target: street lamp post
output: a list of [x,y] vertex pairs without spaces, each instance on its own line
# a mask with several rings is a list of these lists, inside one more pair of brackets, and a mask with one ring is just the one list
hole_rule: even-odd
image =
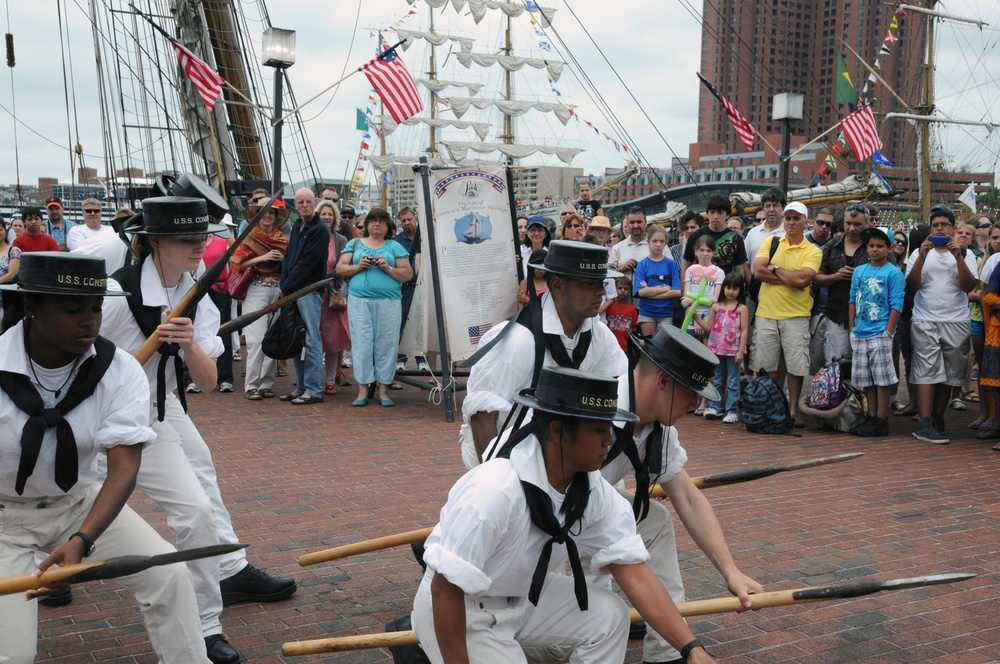
[[801,120],[803,115],[803,95],[796,93],[781,93],[773,96],[773,105],[772,120],[782,121],[782,144],[779,165],[779,172],[780,188],[784,195],[788,193],[790,138],[790,125],[792,120]]
[[272,194],[278,191],[281,186],[281,163],[282,117],[283,71],[295,63],[296,51],[296,31],[271,27],[264,31],[262,42],[262,59],[263,65],[275,68],[274,83],[273,148],[272,163]]

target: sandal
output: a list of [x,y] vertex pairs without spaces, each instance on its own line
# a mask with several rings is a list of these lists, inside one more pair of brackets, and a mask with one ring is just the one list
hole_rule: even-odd
[[287,377],[288,373],[287,369],[283,368],[279,366],[276,370],[276,377]]
[[992,429],[985,431],[983,431],[976,435],[976,438],[980,440],[991,440],[1000,439],[1000,430]]
[[340,386],[345,387],[351,386],[351,382],[346,379],[346,376],[343,371],[338,370],[335,377],[335,383]]
[[977,403],[980,401],[978,393],[974,390],[967,390],[961,394],[961,400],[971,403]]
[[394,382],[389,385],[387,389],[392,390],[398,391],[404,389],[403,386],[395,382]]
[[280,401],[289,402],[295,399],[300,398],[300,394],[293,392],[287,394],[281,395],[279,398]]
[[246,391],[246,399],[254,401],[262,400],[264,398],[260,394],[258,390],[252,389]]
[[325,394],[331,395],[335,395],[337,392],[336,384],[332,383],[326,383],[324,390]]
[[297,397],[289,402],[293,405],[310,405],[323,402],[323,398],[311,396],[306,394]]
[[262,398],[267,399],[274,398],[275,394],[272,389],[268,388],[261,388],[258,392]]
[[901,410],[897,410],[894,414],[896,416],[909,416],[914,415],[918,413],[918,409],[915,403],[911,402],[903,407]]
[[990,421],[982,418],[977,418],[968,424],[966,428],[975,430],[980,429],[985,424],[990,424],[990,428],[992,428]]
[[1000,451],[1000,443],[997,443],[993,445],[991,449],[995,451]]
[[950,407],[955,410],[960,411],[964,411],[968,409],[965,404],[960,398],[955,398],[950,401]]
[[909,407],[908,404],[904,404],[898,401],[896,401],[889,405],[891,409],[895,413],[902,413]]

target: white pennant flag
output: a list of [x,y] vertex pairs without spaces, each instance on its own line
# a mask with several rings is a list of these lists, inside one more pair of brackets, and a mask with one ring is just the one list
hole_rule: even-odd
[[975,188],[975,183],[970,183],[966,189],[958,196],[958,200],[969,208],[973,213],[977,212]]

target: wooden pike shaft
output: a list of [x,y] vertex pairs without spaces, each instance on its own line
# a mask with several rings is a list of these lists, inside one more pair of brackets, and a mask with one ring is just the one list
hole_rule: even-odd
[[[887,590],[913,588],[965,580],[976,576],[971,574],[945,574],[941,575],[894,580],[889,582],[867,581],[848,584],[774,591],[750,595],[751,608],[744,607],[738,597],[730,596],[683,602],[675,604],[682,618],[732,612],[737,612],[836,599],[845,599]],[[282,648],[282,654],[286,656],[305,655],[417,644],[419,641],[413,631],[396,632],[340,637],[285,643]],[[630,615],[631,622],[643,620],[638,611],[632,609]]]
[[[693,484],[699,489],[711,488],[750,481],[787,471],[835,463],[859,457],[864,453],[849,453],[828,457],[817,458],[781,465],[752,468],[692,478]],[[430,534],[434,527],[420,529],[372,539],[332,548],[303,555],[298,560],[299,566],[306,566],[425,540]],[[650,492],[652,498],[665,498],[666,494],[660,485],[655,485]]]
[[228,334],[239,331],[248,326],[255,321],[279,309],[322,287],[335,279],[335,277],[327,277],[323,279],[308,285],[290,294],[286,295],[261,309],[238,317],[220,326],[218,336],[223,337]]
[[104,565],[106,561],[102,560],[58,567],[51,567],[38,576],[28,573],[7,577],[0,579],[0,596],[46,587],[54,587],[66,584],[66,580],[76,574],[88,569]]

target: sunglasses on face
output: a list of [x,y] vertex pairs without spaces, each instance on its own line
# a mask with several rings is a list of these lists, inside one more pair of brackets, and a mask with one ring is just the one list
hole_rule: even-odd
[[820,226],[829,226],[832,222],[820,220],[816,219],[818,220],[814,220],[814,224]]
[[352,213],[348,212],[341,212],[341,217],[345,219],[354,219],[356,215]]
[[560,216],[567,216],[571,214],[573,214],[573,212],[570,212],[566,211],[568,212],[560,212]]

